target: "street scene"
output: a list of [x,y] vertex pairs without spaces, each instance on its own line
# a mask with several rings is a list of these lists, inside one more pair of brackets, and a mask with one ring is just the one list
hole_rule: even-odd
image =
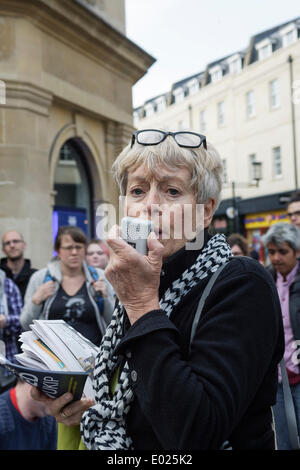
[[241,4],[235,0],[213,0],[210,5],[194,0],[0,0],[0,388],[0,451],[46,451],[63,456],[67,451],[108,451],[100,454],[102,465],[123,465],[144,468],[155,465],[192,465],[202,450],[222,452],[268,450],[276,454],[300,449],[300,14],[297,1],[288,0],[285,5],[267,0]]

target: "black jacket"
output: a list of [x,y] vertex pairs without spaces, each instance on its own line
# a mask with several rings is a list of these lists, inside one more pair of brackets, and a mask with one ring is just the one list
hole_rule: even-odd
[[4,271],[5,271],[7,277],[13,280],[18,287],[20,291],[23,301],[25,294],[26,290],[29,280],[31,276],[36,270],[37,269],[31,268],[31,263],[29,259],[25,259],[24,265],[22,269],[19,274],[15,277],[12,272],[10,268],[7,265],[7,258],[2,258],[0,261],[0,268]]
[[[284,353],[284,338],[281,312],[276,287],[272,278],[258,262],[246,257],[235,257],[221,273],[204,307],[190,353],[188,346],[192,322],[202,293],[208,279],[201,281],[176,307],[169,318],[160,310],[149,312],[129,327],[117,350],[127,359],[131,372],[131,382],[135,391],[135,398],[127,418],[127,427],[136,450],[157,449],[175,450],[188,449],[218,449],[228,438],[234,449],[274,449],[271,406],[276,403],[277,379],[277,366]],[[199,251],[187,251],[183,248],[164,263],[160,287],[160,296],[181,273],[195,261]]]
[[[290,321],[293,334],[295,340],[300,340],[300,262],[299,267],[296,274],[294,281],[290,286],[289,291],[289,307]],[[277,273],[274,267],[272,265],[267,267],[267,270],[271,273],[276,283],[277,277]]]

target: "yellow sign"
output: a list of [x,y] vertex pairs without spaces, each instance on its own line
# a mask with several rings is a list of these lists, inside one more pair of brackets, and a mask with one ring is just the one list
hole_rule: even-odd
[[279,222],[283,222],[290,223],[286,210],[279,210],[275,211],[271,211],[267,212],[250,214],[245,216],[244,223],[246,229],[267,228],[274,224]]

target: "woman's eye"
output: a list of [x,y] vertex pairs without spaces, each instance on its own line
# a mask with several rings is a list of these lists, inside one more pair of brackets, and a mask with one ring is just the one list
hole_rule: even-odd
[[175,196],[179,194],[179,191],[177,189],[173,188],[169,188],[168,191],[171,196]]
[[140,188],[134,188],[131,190],[131,194],[137,196],[138,196],[142,194],[143,194],[143,190]]

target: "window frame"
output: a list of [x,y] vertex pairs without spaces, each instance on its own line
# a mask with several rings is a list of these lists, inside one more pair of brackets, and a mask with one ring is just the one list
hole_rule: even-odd
[[[255,99],[254,90],[249,90],[246,94],[246,114],[247,118],[251,118],[255,116],[256,115],[255,110]],[[252,99],[248,100],[251,95]]]
[[[282,154],[281,147],[279,144],[278,146],[272,147],[272,161],[273,175],[274,179],[282,178],[283,174],[282,163]],[[280,157],[279,161],[280,169],[280,173],[277,173],[276,170],[276,166],[277,164],[275,158],[276,157],[275,153],[278,148],[279,150],[279,157]]]
[[[217,102],[217,117],[218,127],[223,127],[225,124],[225,102],[224,100]],[[221,108],[223,108],[221,113]],[[220,119],[221,118],[223,119]]]
[[[269,81],[269,91],[270,107],[271,111],[273,109],[277,109],[280,105],[279,83],[279,82],[278,78],[272,79],[274,80]],[[272,84],[275,84],[273,83],[277,83],[277,89],[275,94],[273,93],[273,89]],[[273,104],[273,99],[275,95],[276,99],[276,103]]]

